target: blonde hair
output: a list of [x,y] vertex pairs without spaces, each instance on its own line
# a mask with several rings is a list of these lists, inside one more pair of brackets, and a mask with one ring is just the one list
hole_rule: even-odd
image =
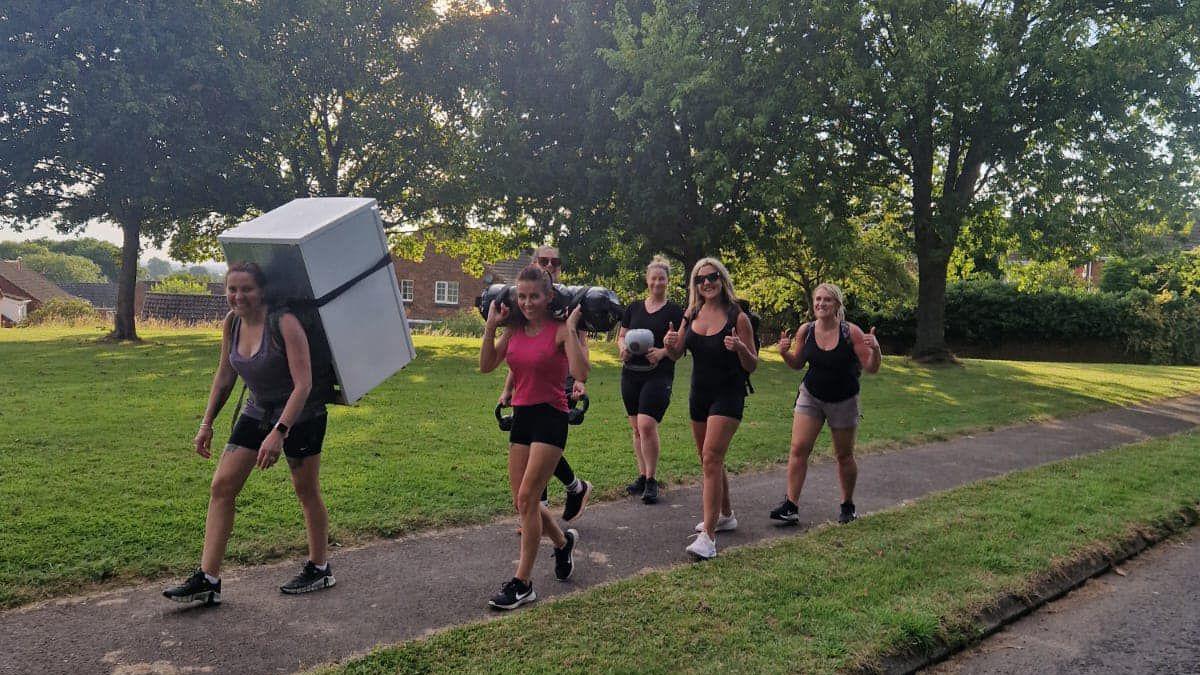
[[660,255],[655,255],[646,267],[647,274],[651,269],[660,269],[669,279],[671,266],[669,260]]
[[727,306],[732,307],[739,306],[728,269],[719,260],[710,257],[705,257],[696,262],[688,279],[689,286],[687,316],[694,319],[705,302],[700,295],[694,280],[702,266],[712,266],[720,276],[722,284],[722,295]]
[[838,307],[836,315],[839,323],[845,320],[845,311],[844,292],[835,284],[826,282],[819,285],[813,290],[813,297],[815,297],[816,293],[823,290],[831,294],[838,303]]

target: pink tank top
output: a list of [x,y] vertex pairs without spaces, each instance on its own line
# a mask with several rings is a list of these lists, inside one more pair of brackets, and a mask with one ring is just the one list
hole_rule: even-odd
[[556,346],[556,338],[559,322],[545,321],[539,334],[532,336],[527,335],[523,327],[515,329],[508,342],[506,362],[513,375],[513,388],[512,405],[517,406],[527,406],[547,403],[564,412],[569,411],[563,384],[568,373],[568,359],[564,351]]

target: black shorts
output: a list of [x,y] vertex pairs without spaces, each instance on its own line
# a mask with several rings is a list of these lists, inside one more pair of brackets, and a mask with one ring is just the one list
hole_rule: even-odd
[[651,375],[644,375],[623,370],[621,378],[621,392],[628,417],[642,414],[650,416],[657,422],[661,423],[670,402],[673,380],[671,376]]
[[741,420],[743,416],[745,396],[745,391],[740,387],[736,390],[699,391],[693,388],[689,398],[689,412],[691,420],[697,422],[705,422],[709,416],[716,415],[729,417]]
[[[321,452],[327,425],[327,415],[322,414],[292,426],[284,441],[283,448],[286,457],[296,459],[316,455]],[[238,419],[227,443],[257,452],[274,425],[242,414]]]
[[568,413],[557,409],[546,403],[533,405],[513,407],[513,420],[509,440],[511,444],[530,445],[535,442],[547,444],[565,450],[568,432]]

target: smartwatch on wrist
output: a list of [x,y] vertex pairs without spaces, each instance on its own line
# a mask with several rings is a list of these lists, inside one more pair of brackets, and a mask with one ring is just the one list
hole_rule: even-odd
[[274,429],[280,432],[285,439],[289,432],[289,426],[281,422],[277,422],[274,427]]

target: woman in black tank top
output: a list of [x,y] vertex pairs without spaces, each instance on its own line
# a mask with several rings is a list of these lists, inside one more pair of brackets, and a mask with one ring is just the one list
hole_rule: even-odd
[[689,406],[693,435],[702,465],[703,479],[703,520],[697,526],[697,539],[686,550],[697,558],[706,559],[716,556],[715,533],[737,528],[730,501],[724,459],[732,438],[740,423],[746,391],[746,377],[757,368],[758,359],[750,320],[737,304],[728,270],[714,258],[704,258],[697,262],[691,274],[687,322],[681,331],[672,326],[664,338],[664,343],[674,359],[680,357],[685,349],[693,353],[693,370]]
[[798,370],[808,365],[795,405],[788,469],[787,493],[782,503],[769,514],[772,519],[793,523],[799,520],[797,503],[806,477],[808,459],[823,424],[828,418],[842,495],[839,523],[847,523],[857,518],[852,498],[858,472],[853,452],[859,415],[859,372],[876,373],[881,365],[881,352],[873,330],[866,334],[857,326],[844,320],[843,294],[836,285],[821,284],[814,292],[812,306],[816,320],[796,330],[794,340],[784,332],[780,335],[779,350],[787,366]]

